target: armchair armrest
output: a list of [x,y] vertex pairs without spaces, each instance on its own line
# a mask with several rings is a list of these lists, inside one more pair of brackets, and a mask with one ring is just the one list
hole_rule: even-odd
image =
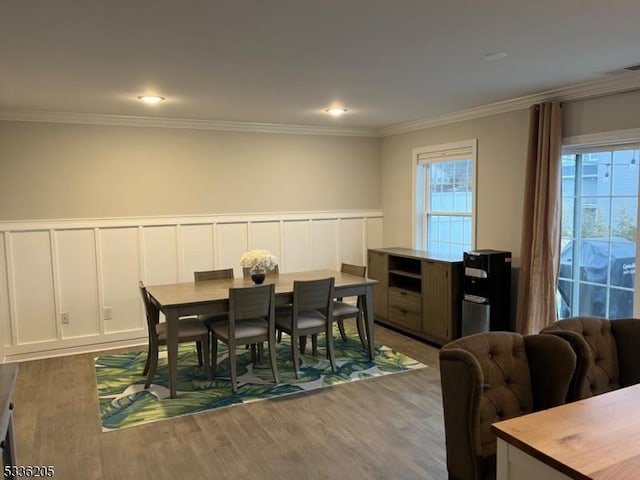
[[615,339],[616,343],[619,366],[619,382],[621,387],[624,387],[640,383],[640,352],[639,348],[640,342],[640,319],[631,318],[625,319],[617,319],[611,321],[612,333]]
[[480,467],[477,460],[481,454],[481,445],[479,432],[480,400],[483,389],[483,376],[479,363],[473,355],[461,349],[442,349],[439,354],[440,364],[444,416],[446,435],[447,467],[450,474],[462,480],[478,478]]
[[568,389],[566,401],[570,402],[586,398],[593,396],[587,378],[588,371],[594,361],[592,349],[581,334],[568,330],[551,330],[550,328],[542,331],[541,333],[555,336],[568,342],[576,355],[576,363],[575,370]]

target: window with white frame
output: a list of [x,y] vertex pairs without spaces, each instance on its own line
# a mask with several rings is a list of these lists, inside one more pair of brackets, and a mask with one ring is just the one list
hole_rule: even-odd
[[475,242],[475,198],[476,168],[476,139],[466,141],[417,149],[413,151],[414,173],[414,236],[416,249],[426,250],[432,254],[457,257],[462,258],[463,252],[472,250]]

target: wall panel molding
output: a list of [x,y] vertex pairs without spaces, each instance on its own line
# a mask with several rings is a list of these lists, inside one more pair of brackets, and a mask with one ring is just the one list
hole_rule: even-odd
[[274,221],[285,221],[327,219],[368,218],[382,217],[382,210],[348,210],[344,211],[285,212],[234,214],[175,216],[122,217],[114,218],[62,219],[55,219],[12,221],[0,221],[0,232],[6,231],[19,232],[17,231],[54,230],[97,228],[103,229],[110,228],[189,225],[208,224],[244,223]]
[[[352,258],[366,259],[366,250],[382,246],[382,211],[378,210],[238,214],[189,216],[44,220],[0,222],[0,235],[5,239],[0,244],[1,268],[0,299],[5,299],[6,308],[0,308],[0,331],[12,333],[1,341],[0,362],[16,361],[93,351],[145,343],[146,324],[137,284],[142,279],[146,284],[191,281],[192,271],[234,266],[237,277],[241,275],[238,253],[248,248],[268,248],[276,254],[282,272],[298,271],[334,262],[337,270],[347,251]],[[43,273],[50,272],[51,279],[39,280],[43,298],[34,298],[25,277],[16,271],[16,252],[20,252],[19,265],[32,273],[47,259]],[[96,322],[96,318],[85,318],[88,312],[95,312],[97,302],[97,333],[65,337],[64,331],[89,332],[88,328],[74,328],[74,322]],[[68,247],[62,252],[61,237],[80,242],[77,259]],[[41,318],[21,319],[18,312],[31,304],[40,308],[33,310]],[[62,307],[69,315],[71,325],[61,325]],[[53,332],[56,338],[41,338],[38,330]],[[104,308],[111,308],[113,319],[104,319]],[[31,238],[42,238],[46,233],[49,242],[35,242]],[[85,280],[93,275],[95,280],[89,289]],[[64,259],[65,275],[61,274],[61,259]],[[88,251],[93,258],[87,262]]]

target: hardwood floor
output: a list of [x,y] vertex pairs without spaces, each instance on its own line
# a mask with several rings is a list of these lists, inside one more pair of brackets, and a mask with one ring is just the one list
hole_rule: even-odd
[[229,478],[256,479],[447,479],[437,349],[376,325],[376,340],[428,365],[424,369],[341,385],[312,392],[222,409],[103,434],[100,427],[93,363],[94,353],[20,363],[15,399],[18,459],[20,465],[54,465],[56,478],[64,480],[109,480]]

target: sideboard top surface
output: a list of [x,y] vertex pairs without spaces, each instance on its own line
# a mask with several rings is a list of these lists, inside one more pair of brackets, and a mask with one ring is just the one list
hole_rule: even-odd
[[388,248],[375,248],[370,250],[398,256],[402,256],[412,258],[418,258],[428,260],[452,263],[462,263],[463,259],[457,256],[437,254],[426,251],[400,247],[390,247]]

